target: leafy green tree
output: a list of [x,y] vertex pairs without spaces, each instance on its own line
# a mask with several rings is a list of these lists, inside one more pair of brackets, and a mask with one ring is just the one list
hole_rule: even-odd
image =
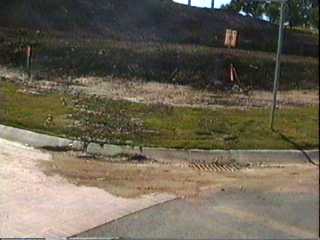
[[221,7],[221,9],[227,10],[231,11],[235,13],[239,13],[240,12],[242,8],[241,3],[237,0],[230,0],[232,1],[228,4],[223,4]]
[[243,6],[242,11],[251,16],[257,18],[262,16],[264,12],[264,4],[259,3],[255,2],[248,2],[250,3],[245,3]]
[[275,3],[270,3],[272,4],[266,4],[265,7],[265,13],[267,17],[268,17],[270,22],[276,24],[279,22],[280,18],[280,8],[279,4]]
[[299,26],[310,26],[313,9],[313,0],[291,0],[287,2],[288,8],[288,19],[289,25],[290,27]]
[[[288,0],[286,8],[286,19],[290,27],[309,27],[313,26],[318,28],[319,13],[318,2],[315,0]],[[257,18],[264,16],[268,17],[269,21],[275,24],[279,22],[280,8],[280,3],[262,3],[245,0],[232,0],[229,4],[221,6],[224,9],[230,10],[234,12],[243,12],[248,15]]]
[[[290,27],[312,27],[310,26],[317,27],[318,25],[318,14],[319,16],[318,4],[313,0],[287,0],[286,15],[286,19]],[[279,8],[279,4],[275,3],[270,3],[272,4],[267,4],[265,9],[265,13],[269,18],[272,23],[278,23],[279,19],[280,10]]]
[[317,7],[313,7],[312,12],[311,18],[310,21],[312,27],[319,29],[319,6],[315,6]]
[[242,12],[246,14],[247,15],[257,18],[262,16],[264,12],[264,4],[259,3],[257,2],[233,0],[231,0],[230,4],[222,5],[222,9],[224,9],[232,11],[237,13]]

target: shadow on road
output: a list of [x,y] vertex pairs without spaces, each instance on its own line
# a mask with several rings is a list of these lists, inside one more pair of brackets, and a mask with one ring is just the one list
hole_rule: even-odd
[[313,164],[314,165],[319,166],[319,164],[318,164],[312,160],[310,156],[308,154],[304,149],[304,146],[302,146],[298,144],[287,136],[279,131],[280,130],[272,130],[276,133],[279,134],[280,137],[284,140],[289,143],[293,146],[294,146],[294,148],[300,151],[301,151],[301,153],[305,156],[309,163]]

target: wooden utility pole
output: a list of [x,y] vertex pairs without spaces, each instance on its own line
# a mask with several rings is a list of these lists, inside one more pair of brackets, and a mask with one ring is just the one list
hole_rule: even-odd
[[188,0],[188,6],[191,6],[191,0]]
[[214,9],[215,7],[215,0],[211,0],[211,9]]

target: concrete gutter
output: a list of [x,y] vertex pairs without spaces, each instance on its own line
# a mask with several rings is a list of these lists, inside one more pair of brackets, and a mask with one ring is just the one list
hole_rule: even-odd
[[[170,149],[160,148],[143,148],[143,155],[148,157],[167,162],[178,161],[182,160],[187,161],[199,160],[206,161],[214,161],[218,159],[233,159],[240,163],[247,164],[247,163],[254,164],[264,163],[273,164],[295,164],[308,163],[319,164],[319,149],[313,150],[199,150],[195,149],[189,150]],[[81,149],[82,144],[78,141],[41,134],[26,130],[0,125],[0,138],[21,143],[27,145],[38,148],[71,148],[75,150]],[[92,154],[99,154],[109,156],[114,156],[120,154],[137,154],[141,153],[139,148],[135,147],[107,144],[102,147],[97,144],[90,144],[87,151]]]

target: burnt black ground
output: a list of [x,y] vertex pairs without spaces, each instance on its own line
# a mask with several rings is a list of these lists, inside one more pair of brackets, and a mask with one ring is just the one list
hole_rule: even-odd
[[[96,37],[117,41],[134,41],[145,42],[152,41],[161,42],[197,44],[215,47],[223,47],[226,29],[233,29],[238,31],[241,36],[240,47],[246,49],[274,52],[276,48],[278,31],[276,26],[265,21],[218,9],[213,10],[186,6],[174,2],[170,0],[142,0],[136,1],[126,0],[25,0],[0,0],[0,38],[2,32],[1,28],[22,29],[33,32],[37,31],[46,32],[52,35],[56,33],[66,37],[79,38],[83,37],[87,38]],[[317,56],[318,38],[310,34],[301,32],[288,30],[285,35],[284,52],[288,54]]]

